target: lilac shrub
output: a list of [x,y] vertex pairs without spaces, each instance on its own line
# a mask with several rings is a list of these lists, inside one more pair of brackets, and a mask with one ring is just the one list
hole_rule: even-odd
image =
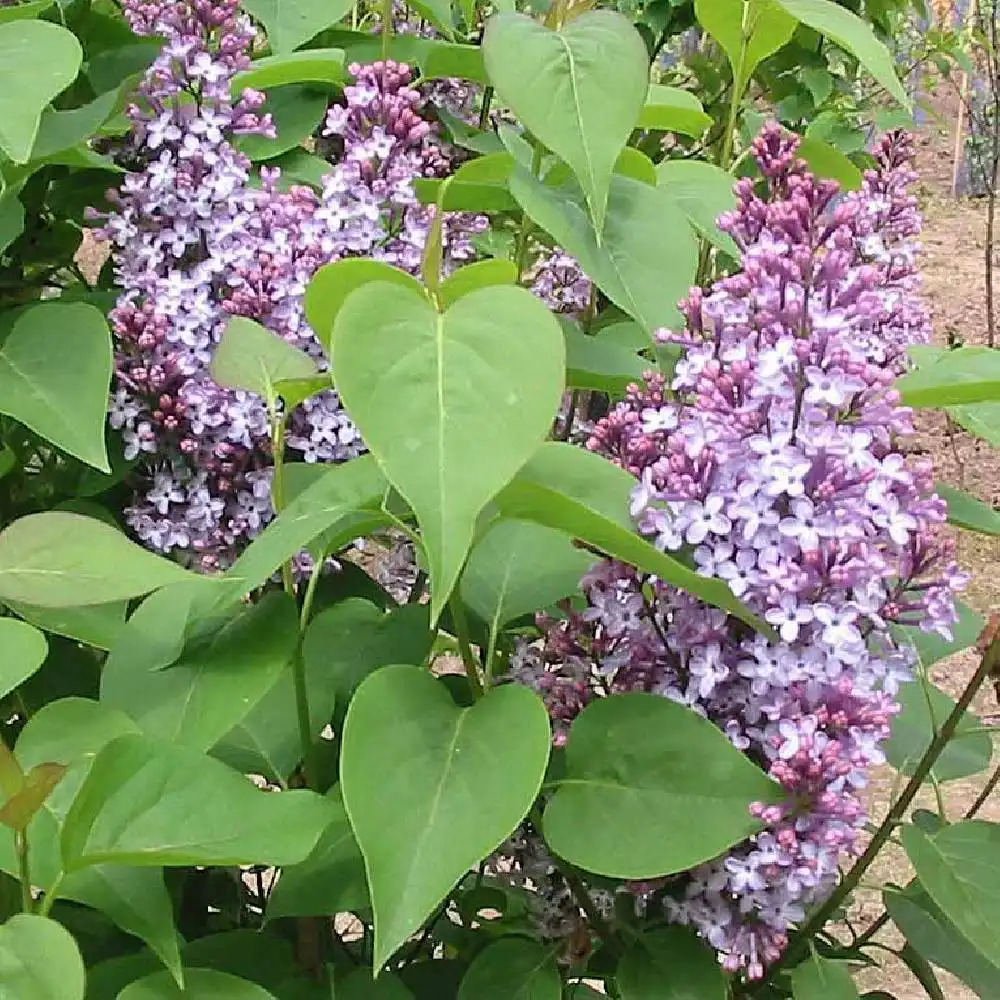
[[753,805],[761,832],[659,892],[669,920],[694,927],[718,952],[725,969],[759,979],[787,945],[789,932],[836,884],[840,858],[858,852],[866,816],[860,795],[871,767],[881,764],[899,686],[912,678],[916,653],[894,631],[901,625],[947,635],[956,618],[953,598],[966,579],[953,562],[954,545],[940,534],[947,506],[934,492],[929,462],[907,462],[896,440],[912,431],[911,417],[891,385],[905,366],[906,345],[929,339],[928,317],[919,299],[915,259],[920,220],[910,194],[912,143],[901,133],[886,137],[860,191],[839,196],[836,184],[815,179],[796,156],[798,140],[769,125],[753,145],[767,188],[762,197],[748,178],[737,183],[738,208],[719,222],[741,247],[743,269],[704,292],[695,288],[682,306],[688,323],[682,333],[662,331],[659,339],[685,348],[672,380],[653,374],[598,424],[588,445],[637,476],[631,511],[640,532],[667,552],[689,551],[700,574],[721,579],[777,632],[770,639],[691,596],[616,561],[601,561],[583,581],[587,607],[544,622],[545,644],[520,649],[513,674],[542,693],[552,717],[557,745],[565,742],[572,719],[593,699],[614,692],[649,691],[682,703],[709,719],[786,790],[783,805]]
[[[279,170],[263,167],[256,182],[250,159],[237,148],[241,134],[274,134],[273,122],[260,112],[266,97],[249,87],[234,95],[234,76],[249,65],[255,31],[234,0],[142,3],[128,0],[125,12],[135,33],[164,37],[165,45],[139,87],[141,101],[129,107],[135,158],[144,166],[125,179],[102,233],[112,242],[117,280],[123,291],[111,318],[118,351],[109,423],[123,434],[126,459],[138,459],[141,485],[125,517],[144,544],[163,553],[184,552],[198,569],[224,568],[273,516],[270,492],[271,449],[266,405],[258,395],[219,387],[208,373],[212,355],[232,314],[258,321],[327,366],[323,349],[304,317],[303,296],[308,282],[321,265],[349,256],[374,257],[416,274],[433,211],[416,203],[413,179],[447,173],[450,156],[421,112],[422,97],[412,86],[409,67],[392,62],[348,67],[355,81],[344,90],[344,103],[331,106],[322,132],[343,149],[318,192],[300,185],[281,190]],[[287,442],[292,454],[308,462],[344,462],[366,449],[333,389],[307,400],[290,418]],[[471,235],[487,223],[482,217],[456,216],[446,219],[447,267],[472,257]]]

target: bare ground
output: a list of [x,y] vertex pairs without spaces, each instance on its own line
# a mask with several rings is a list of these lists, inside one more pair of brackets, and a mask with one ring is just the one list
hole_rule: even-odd
[[[956,338],[967,345],[987,344],[985,262],[986,201],[950,197],[956,101],[953,95],[940,94],[940,117],[922,130],[917,164],[921,177],[917,191],[925,217],[923,272],[925,296],[932,312],[936,340],[942,344]],[[1000,453],[947,421],[943,415],[925,412],[918,415],[918,433],[913,446],[934,458],[936,479],[963,488],[989,504],[1000,505]],[[1000,539],[958,532],[959,561],[974,575],[964,599],[983,614],[1000,610]],[[923,1000],[927,995],[902,963],[889,956],[884,968],[865,971],[859,978],[866,989],[885,989],[901,1000]],[[977,665],[976,653],[969,651],[940,662],[931,669],[931,680],[956,697]],[[912,874],[901,848],[890,845],[867,881],[875,887],[888,880],[903,885]],[[943,785],[948,817],[956,820],[974,800],[984,780],[979,778]],[[878,774],[871,788],[872,813],[876,820],[884,814],[895,791],[895,775],[888,771]],[[851,914],[861,929],[882,912],[878,891],[865,889],[860,895]],[[947,1000],[975,1000],[975,993],[942,970],[938,974]],[[974,709],[991,720],[1000,718],[1000,708],[991,689],[978,697]],[[979,816],[1000,823],[1000,795],[994,794]],[[897,947],[903,940],[890,926],[876,939]],[[936,808],[929,789],[919,805]],[[996,254],[990,264],[996,269]]]

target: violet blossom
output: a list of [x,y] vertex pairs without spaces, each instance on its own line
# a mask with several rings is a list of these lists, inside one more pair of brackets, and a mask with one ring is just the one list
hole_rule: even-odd
[[[321,345],[305,320],[302,294],[319,266],[347,256],[371,256],[413,273],[418,271],[432,211],[416,202],[413,180],[442,174],[450,162],[425,118],[407,66],[391,62],[348,67],[355,80],[327,116],[325,130],[342,149],[319,193],[298,185],[281,192],[279,171],[263,168],[255,186],[252,165],[235,143],[240,134],[273,134],[273,123],[259,114],[266,97],[250,88],[233,97],[233,76],[249,66],[255,31],[234,0],[126,0],[125,13],[137,34],[164,37],[164,47],[139,86],[140,101],[128,108],[137,170],[126,177],[102,232],[112,243],[116,277],[123,291],[111,318],[117,344],[116,375],[109,411],[110,425],[122,432],[126,459],[138,459],[139,490],[125,517],[138,538],[159,552],[190,552],[189,563],[206,570],[225,567],[273,516],[270,493],[271,446],[265,402],[254,394],[222,388],[210,377],[209,362],[232,314],[251,317],[326,364]],[[366,450],[334,389],[309,399],[290,418],[289,457],[312,461],[344,461]],[[471,234],[484,228],[485,219],[450,215],[446,220],[446,268],[472,257]]]
[[686,331],[659,335],[686,348],[671,381],[653,373],[596,426],[589,445],[637,476],[632,509],[639,531],[667,552],[688,551],[700,573],[721,579],[778,633],[772,640],[690,595],[614,560],[600,563],[582,581],[588,607],[561,620],[543,620],[544,644],[518,650],[513,677],[538,689],[550,709],[557,745],[565,742],[572,719],[593,699],[613,692],[646,691],[674,699],[711,720],[786,790],[784,804],[751,806],[763,830],[724,855],[670,881],[662,900],[669,920],[693,926],[717,951],[725,969],[756,979],[783,952],[790,930],[835,886],[841,857],[860,851],[865,812],[860,796],[870,768],[882,763],[899,685],[912,677],[916,653],[892,629],[912,624],[947,637],[955,620],[954,595],[967,581],[954,562],[954,546],[940,534],[947,506],[934,492],[930,463],[904,460],[896,439],[912,431],[911,412],[902,406],[892,383],[905,366],[906,344],[927,340],[930,323],[917,295],[916,244],[920,221],[908,189],[913,145],[902,133],[886,137],[860,191],[839,197],[836,184],[815,179],[796,155],[798,140],[772,125],[753,144],[767,187],[762,198],[749,178],[737,182],[738,208],[719,221],[742,249],[742,270],[685,300]]

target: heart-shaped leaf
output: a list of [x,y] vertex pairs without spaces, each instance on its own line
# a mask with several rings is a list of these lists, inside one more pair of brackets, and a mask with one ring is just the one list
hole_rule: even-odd
[[904,826],[901,833],[903,844],[922,885],[936,905],[970,943],[993,965],[1000,966],[1000,942],[995,931],[1000,917],[1000,871],[996,863],[1000,846],[1000,825],[977,820],[961,822],[945,827],[931,838],[914,826]]
[[254,17],[263,23],[272,52],[277,53],[291,52],[307,42],[324,29],[336,23],[351,7],[350,0],[241,0],[241,6]]
[[539,697],[527,688],[513,685],[496,688],[468,709],[457,706],[444,683],[415,667],[395,666],[376,671],[359,687],[348,711],[341,754],[341,787],[348,815],[364,856],[375,917],[374,967],[379,970],[397,949],[424,922],[461,877],[502,842],[524,817],[538,792],[548,762],[550,739],[549,718]]
[[846,963],[831,960],[815,954],[791,971],[791,984],[795,1000],[858,1000],[858,990],[853,981],[849,967]]
[[269,920],[287,916],[319,916],[351,911],[370,906],[363,859],[340,798],[339,787],[329,795],[336,808],[336,815],[322,835],[308,858],[299,864],[284,868],[278,883],[268,898],[267,915]]
[[44,631],[71,638],[100,649],[110,649],[125,623],[126,602],[120,601],[74,608],[42,608],[8,600],[7,606],[18,615]]
[[100,520],[60,511],[49,511],[20,518],[0,532],[0,600],[9,600],[50,608],[75,607],[85,603],[108,602],[140,596],[170,583],[198,579],[174,562],[154,555],[131,541],[122,533]]
[[364,258],[347,258],[324,266],[315,273],[310,281],[305,294],[305,312],[310,325],[329,354],[332,334],[336,318],[350,294],[369,282],[384,281],[395,283],[422,296],[423,290],[419,282],[408,273],[383,262]]
[[652,84],[649,89],[646,100],[637,123],[637,127],[646,129],[672,131],[695,137],[702,135],[712,122],[712,118],[704,110],[702,104],[694,93],[675,87],[658,84]]
[[725,976],[710,947],[688,928],[669,927],[643,934],[624,954],[617,968],[616,979],[622,1000],[727,1000],[729,992]]
[[133,982],[119,994],[117,1000],[277,1000],[274,994],[257,984],[229,973],[208,969],[185,969],[184,974],[184,988],[180,987],[167,973],[159,972]]
[[519,165],[510,177],[510,191],[530,217],[580,263],[584,271],[613,302],[651,332],[659,328],[682,325],[677,304],[688,292],[696,274],[698,255],[697,241],[684,212],[666,191],[616,173],[611,179],[606,222],[599,240],[580,202],[579,191],[568,187],[554,189],[540,182]]
[[101,701],[129,714],[145,733],[206,752],[255,707],[291,663],[297,642],[297,611],[294,600],[282,592],[269,593],[257,605],[245,606],[218,627],[206,642],[177,659],[170,654],[182,648],[195,588],[170,586],[149,597],[132,616],[104,665],[101,681]]
[[333,816],[329,801],[305,789],[276,793],[258,790],[248,779],[219,762],[187,748],[160,743],[146,737],[126,735],[106,745],[98,755],[65,820],[62,839],[64,858],[71,869],[108,861],[145,866],[273,864],[296,864],[306,858]]
[[525,289],[511,286],[488,286],[462,297],[443,314],[437,313],[427,299],[407,289],[376,280],[352,293],[337,315],[333,335],[333,366],[338,390],[385,475],[412,507],[422,528],[432,584],[432,617],[435,621],[454,586],[468,550],[478,514],[541,444],[557,411],[563,390],[565,353],[560,326],[546,307]]
[[31,914],[16,914],[0,927],[0,995],[11,1000],[83,1000],[85,989],[85,972],[83,960],[72,935],[54,920]]
[[112,365],[111,337],[106,322],[98,309],[85,303],[46,302],[32,306],[19,315],[9,335],[0,348],[0,412],[13,417],[69,454],[105,472],[110,472],[105,445],[106,408]]
[[19,20],[0,24],[0,148],[16,163],[27,163],[35,141],[42,113],[50,101],[73,82],[82,64],[83,52],[75,36],[65,28],[47,21]]
[[993,507],[962,491],[943,483],[936,483],[935,492],[947,501],[949,522],[965,529],[991,535],[1000,535],[1000,513]]
[[969,943],[934,903],[919,882],[914,882],[901,891],[888,888],[883,891],[883,903],[888,913],[907,941],[925,960],[951,972],[968,985],[981,997],[1000,996],[1000,967],[989,962],[973,945]]
[[553,949],[524,938],[512,937],[495,942],[477,954],[462,980],[457,1000],[559,1000],[562,996],[562,980]]
[[648,57],[645,45],[628,18],[612,10],[582,12],[559,31],[552,31],[527,16],[513,12],[490,18],[483,36],[483,55],[490,81],[503,101],[511,107],[525,127],[572,168],[583,190],[597,233],[603,230],[610,182],[615,163],[636,124],[648,91]]
[[[936,733],[955,707],[955,701],[928,681],[919,680],[901,686],[897,696],[902,711],[893,719],[891,737],[883,747],[890,763],[905,774],[911,775]],[[935,761],[932,772],[937,781],[952,781],[979,773],[989,767],[994,745],[989,733],[981,731],[982,721],[968,711],[960,719],[954,735]]]
[[[344,79],[345,63],[345,52],[341,49],[311,49],[286,54],[267,57],[254,61],[250,67],[237,75],[233,82],[233,90],[236,94],[248,86],[259,90],[294,83],[342,83]],[[326,173],[331,171],[330,163],[325,163]]]
[[566,774],[544,812],[543,827],[546,840],[559,856],[587,871],[616,878],[642,879],[682,871],[714,857],[760,828],[748,809],[753,801],[779,801],[782,790],[733,745],[719,729],[693,711],[666,698],[643,692],[602,698],[590,704],[574,721],[566,751]]
[[[300,395],[296,384],[316,378],[318,370],[312,358],[270,330],[244,317],[235,317],[230,320],[216,349],[211,364],[211,375],[220,385],[251,391],[267,400],[274,394],[282,395],[291,408],[312,392]],[[328,386],[328,380],[323,378],[312,391]],[[295,397],[291,400],[287,399],[290,391]]]
[[9,618],[0,618],[0,698],[5,697],[38,669],[44,661],[49,647],[44,636],[39,630],[24,622]]
[[754,70],[763,60],[786,44],[792,38],[796,25],[796,18],[781,8],[775,0],[695,0],[696,18],[709,35],[717,41],[725,53],[732,68],[736,95],[741,97]]
[[586,542],[602,552],[638,567],[697,596],[708,603],[727,610],[760,631],[768,633],[770,628],[735,596],[724,581],[699,575],[684,564],[661,551],[637,533],[629,517],[629,499],[636,482],[633,476],[600,456],[569,444],[551,442],[542,446],[497,498],[497,504],[504,517],[536,522]]
[[506,520],[495,523],[473,548],[461,581],[462,600],[494,631],[516,618],[545,608],[579,590],[581,578],[596,560],[595,556],[575,546],[565,533],[529,521]]

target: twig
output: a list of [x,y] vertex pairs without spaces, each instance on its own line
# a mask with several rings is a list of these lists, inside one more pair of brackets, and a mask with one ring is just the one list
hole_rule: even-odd
[[[891,808],[862,855],[823,904],[812,914],[797,932],[791,945],[769,970],[771,974],[792,963],[801,956],[804,947],[825,925],[853,891],[884,846],[912,803],[941,753],[950,741],[970,704],[985,681],[1000,668],[1000,615],[995,615],[991,620],[980,639],[978,646],[981,654],[981,661],[955,706],[922,756],[901,796]],[[864,939],[872,932],[870,927]]]

